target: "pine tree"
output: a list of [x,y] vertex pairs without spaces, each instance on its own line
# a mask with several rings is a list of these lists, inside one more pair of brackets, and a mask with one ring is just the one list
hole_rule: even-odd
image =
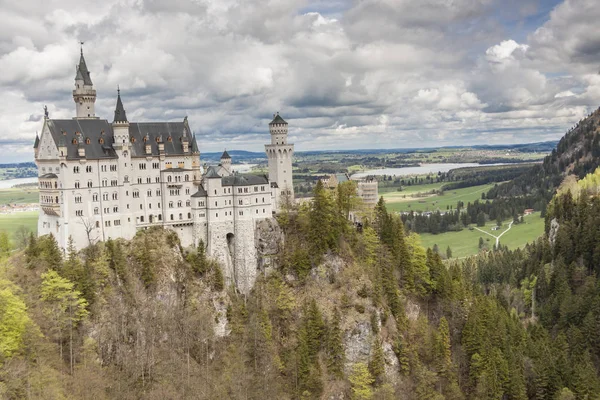
[[371,357],[369,363],[369,371],[376,382],[381,383],[383,376],[385,372],[385,359],[383,351],[382,344],[379,338],[375,337],[373,344],[372,349]]
[[335,215],[333,202],[330,195],[324,187],[320,179],[316,185],[314,190],[314,194],[309,213],[309,231],[310,243],[312,247],[314,256],[319,258],[329,249],[335,248],[337,244],[337,239],[339,232],[334,220]]
[[370,400],[373,396],[373,392],[371,386],[374,380],[369,371],[368,367],[363,363],[356,363],[353,367],[349,380],[351,384],[352,396],[352,400]]
[[336,307],[334,314],[331,327],[329,330],[327,338],[328,360],[328,371],[334,376],[339,379],[343,379],[343,370],[345,359],[345,355],[343,343],[343,333],[340,327],[340,315],[338,310]]
[[448,323],[445,317],[441,317],[438,330],[439,336],[437,347],[437,351],[438,369],[441,375],[445,377],[448,377],[451,371],[452,360],[451,359],[451,354],[450,335]]
[[58,270],[62,264],[62,253],[53,235],[51,234],[45,236],[43,241],[41,241],[41,253],[40,255],[42,260],[45,264],[48,269]]
[[3,231],[0,231],[0,259],[1,259],[10,255],[11,247],[10,240],[7,232]]

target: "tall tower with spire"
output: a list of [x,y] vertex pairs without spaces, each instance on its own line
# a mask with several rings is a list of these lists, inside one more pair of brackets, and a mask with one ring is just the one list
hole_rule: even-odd
[[293,201],[294,197],[294,190],[292,176],[292,162],[294,151],[294,145],[287,142],[288,128],[288,123],[277,113],[273,115],[273,119],[269,124],[269,129],[271,137],[271,144],[265,145],[266,153],[268,157],[269,177],[269,181],[277,183],[279,194],[276,207],[278,210],[281,204],[286,201]]
[[80,55],[80,59],[79,63],[76,67],[75,88],[73,91],[73,96],[76,106],[76,119],[91,118],[97,118],[95,115],[95,111],[96,91],[94,90],[92,81],[83,54],[82,48],[81,47]]

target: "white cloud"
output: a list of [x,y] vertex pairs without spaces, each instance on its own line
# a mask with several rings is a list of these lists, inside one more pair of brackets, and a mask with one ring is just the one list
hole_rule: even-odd
[[[32,158],[31,144],[42,123],[37,118],[46,103],[53,118],[71,118],[75,110],[71,96],[75,65],[79,56],[78,40],[85,40],[84,51],[98,94],[97,115],[111,119],[117,84],[120,88],[130,120],[182,119],[185,114],[200,137],[201,151],[220,150],[224,145],[260,151],[268,137],[266,124],[274,111],[280,111],[290,123],[291,135],[299,150],[333,148],[398,147],[507,141],[531,141],[557,137],[600,102],[600,35],[595,27],[600,11],[593,0],[564,1],[549,16],[549,20],[525,38],[511,31],[520,17],[536,14],[536,2],[487,0],[362,0],[325,3],[316,1],[274,0],[251,2],[236,0],[198,0],[190,1],[130,0],[37,2],[26,0],[4,3],[0,19],[0,133],[0,156]],[[511,24],[503,25],[502,18],[510,18]]]

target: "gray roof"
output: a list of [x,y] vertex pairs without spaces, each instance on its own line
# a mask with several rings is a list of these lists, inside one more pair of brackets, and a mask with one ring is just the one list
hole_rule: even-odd
[[41,179],[55,179],[59,177],[56,174],[52,173],[48,173],[38,177]]
[[200,185],[198,191],[191,196],[192,197],[196,198],[199,197],[206,197],[208,194],[206,190],[204,189],[202,185]]
[[178,167],[176,168],[169,168],[161,170],[161,172],[182,172],[193,171],[190,169],[180,168]]
[[120,90],[118,90],[117,104],[116,105],[114,116],[114,121],[117,122],[127,122],[126,112],[125,112],[120,95]]
[[[94,119],[70,119],[66,120],[48,119],[48,126],[55,142],[58,146],[63,142],[67,148],[67,159],[79,159],[77,148],[80,141],[75,132],[81,133],[81,143],[90,138],[90,143],[84,145],[86,158],[91,159],[118,158],[112,146],[114,142],[114,135],[111,123],[106,120]],[[129,123],[129,136],[135,140],[131,144],[131,157],[146,157],[144,137],[148,136],[146,142],[150,144],[152,156],[159,154],[156,138],[162,135],[163,139],[170,136],[172,141],[163,140],[166,155],[184,155],[182,143],[184,131],[189,132],[189,128],[185,122],[154,122],[150,123]],[[77,139],[77,143],[73,145],[73,139]],[[104,143],[99,143],[102,138]]]
[[226,150],[225,150],[222,155],[220,159],[231,159],[231,158],[227,152]]
[[287,124],[287,123],[279,114],[279,112],[277,112],[273,119],[269,124],[269,125],[276,124]]
[[199,153],[199,151],[196,139],[195,132],[192,139],[192,153],[196,153],[195,154]]
[[217,173],[215,168],[211,166],[212,167],[209,167],[205,175],[205,178],[221,178],[221,176]]
[[84,85],[87,85],[92,86],[93,84],[91,79],[89,69],[88,71],[87,67],[83,54],[82,49],[81,52],[79,64],[77,67],[77,73],[76,80],[80,73],[84,81]]
[[[78,154],[79,136],[82,140],[90,138],[90,144],[85,144],[85,158],[90,159],[103,159],[118,158],[112,146],[114,139],[112,127],[108,121],[97,119],[70,119],[64,120],[52,119],[48,119],[48,126],[54,141],[57,145],[64,144],[67,149],[67,159],[80,159]],[[80,132],[80,136],[75,133]],[[75,138],[75,144],[72,143]],[[103,143],[100,142],[102,138]]]
[[37,133],[36,132],[36,136],[34,144],[34,149],[37,149],[39,145],[39,137]]
[[[165,155],[184,155],[182,143],[185,137],[189,137],[189,128],[186,122],[151,122],[147,123],[129,123],[129,130],[130,137],[135,140],[131,143],[132,153],[132,157],[146,157],[145,146],[149,142],[151,149],[152,155],[159,155],[157,138],[162,136]],[[145,144],[144,139],[147,136],[148,140]],[[171,137],[170,141],[167,139]]]
[[269,184],[267,176],[249,175],[232,175],[230,176],[226,176],[222,178],[222,186],[244,186],[264,184]]

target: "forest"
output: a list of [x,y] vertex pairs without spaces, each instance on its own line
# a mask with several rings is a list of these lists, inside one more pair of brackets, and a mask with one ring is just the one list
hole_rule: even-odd
[[[64,257],[52,235],[28,238],[19,245],[0,232],[0,398],[13,399],[405,399],[414,400],[469,399],[512,399],[585,400],[600,399],[600,280],[600,170],[566,176],[559,168],[557,174],[534,172],[496,189],[493,202],[465,207],[465,215],[497,212],[537,201],[523,194],[515,205],[503,194],[526,187],[533,196],[547,196],[545,235],[522,249],[511,251],[501,248],[466,259],[443,261],[439,254],[422,246],[418,234],[408,229],[400,217],[388,212],[382,199],[357,227],[347,219],[358,202],[353,182],[342,183],[334,192],[316,183],[313,200],[285,209],[276,217],[285,237],[271,267],[262,270],[252,292],[244,296],[224,280],[219,264],[207,257],[202,243],[196,248],[183,248],[174,232],[158,228],[138,232],[134,239],[100,241],[77,253],[71,246]],[[540,167],[552,172],[561,159],[571,162],[563,171],[580,171],[573,165],[595,166],[593,150],[588,161],[570,160],[580,142],[569,137]]]

